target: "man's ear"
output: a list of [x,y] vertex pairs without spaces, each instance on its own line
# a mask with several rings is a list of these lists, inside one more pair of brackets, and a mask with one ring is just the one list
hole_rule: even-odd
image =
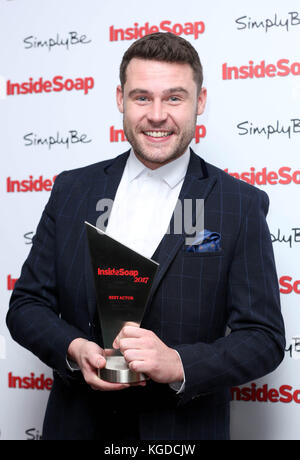
[[121,85],[119,85],[117,86],[116,95],[117,105],[120,112],[123,113],[124,113],[124,106],[123,91]]
[[201,115],[204,112],[206,104],[207,96],[207,92],[206,88],[202,88],[198,96],[197,114],[197,115]]

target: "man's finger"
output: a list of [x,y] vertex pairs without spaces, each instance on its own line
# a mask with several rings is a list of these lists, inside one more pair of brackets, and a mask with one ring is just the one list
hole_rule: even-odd
[[140,326],[139,324],[135,322],[128,321],[124,323],[123,327],[128,326],[136,327],[140,327]]
[[145,362],[147,361],[138,360],[134,360],[129,363],[128,364],[128,365],[130,369],[131,370],[138,373],[143,373],[147,375],[147,374],[149,371],[149,363]]
[[106,364],[106,360],[104,356],[99,353],[92,353],[94,354],[90,354],[86,359],[87,359],[87,364],[92,368],[98,369],[102,369]]
[[114,383],[108,382],[99,378],[97,372],[87,372],[84,377],[85,377],[86,382],[90,385],[92,389],[96,390],[105,391],[115,391],[124,389],[129,387],[131,385],[127,384],[119,383]]
[[146,358],[147,360],[147,354],[149,354],[144,351],[146,350],[133,349],[129,349],[124,351],[124,357],[127,362],[128,363],[136,360],[145,361]]
[[124,338],[138,338],[143,336],[149,332],[145,329],[140,328],[135,326],[125,325],[121,330],[115,339],[113,343],[113,348],[118,349],[120,344],[120,340]]
[[106,382],[105,381],[100,379],[97,377],[98,380],[93,381],[93,383],[90,383],[91,388],[95,390],[102,391],[117,391],[125,389],[129,387],[131,385],[127,384],[123,384]]
[[130,349],[143,349],[144,347],[143,345],[144,341],[140,339],[134,338],[121,338],[119,342],[119,348],[122,353],[127,350]]

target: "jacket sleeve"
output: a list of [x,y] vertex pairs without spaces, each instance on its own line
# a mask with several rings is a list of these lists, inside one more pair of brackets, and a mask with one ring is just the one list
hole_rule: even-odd
[[251,195],[246,212],[243,217],[228,275],[228,292],[227,296],[228,326],[231,333],[211,343],[198,343],[191,345],[181,345],[175,347],[182,359],[186,377],[185,389],[181,403],[185,403],[199,396],[215,392],[251,381],[273,371],[283,359],[285,343],[284,325],[280,309],[280,301],[278,283],[270,235],[266,220],[266,215],[268,211],[269,201],[267,194],[258,190]]
[[57,177],[49,200],[44,210],[35,235],[30,253],[22,268],[21,275],[16,284],[10,300],[10,304],[6,321],[13,339],[33,353],[47,365],[58,371],[62,375],[67,372],[66,358],[68,347],[72,340],[78,337],[84,337],[84,333],[61,319],[57,291],[56,266],[56,234],[55,225],[60,185],[60,179],[63,173]]

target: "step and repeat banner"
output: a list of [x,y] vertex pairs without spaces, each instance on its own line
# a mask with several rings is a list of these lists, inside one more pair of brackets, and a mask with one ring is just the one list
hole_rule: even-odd
[[268,220],[276,259],[287,342],[285,358],[276,371],[256,381],[231,389],[231,439],[300,439],[299,415],[300,407],[300,214],[299,209],[300,187],[300,53],[300,0],[246,0],[242,2],[235,0],[188,0],[183,4],[180,0],[152,1],[150,7],[137,0],[106,2],[95,0],[0,0],[0,122],[1,168],[0,176],[1,242],[0,282],[1,286],[0,333],[0,440],[37,440],[41,438],[43,417],[52,382],[52,371],[10,338],[5,321],[10,296],[22,265],[29,252],[37,224],[58,173],[113,157],[129,149],[122,128],[122,117],[116,108],[115,96],[120,62],[124,52],[135,39],[156,31],[172,32],[189,40],[198,51],[204,68],[204,84],[209,92],[206,113],[198,119],[192,147],[200,156],[241,180],[255,185],[268,193],[270,200]]

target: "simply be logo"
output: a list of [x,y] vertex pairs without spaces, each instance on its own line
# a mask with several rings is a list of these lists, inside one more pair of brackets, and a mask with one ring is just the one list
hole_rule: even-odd
[[295,360],[296,360],[300,359],[300,336],[298,335],[293,337],[290,343],[286,349],[285,347],[285,351],[289,356],[289,357]]
[[85,45],[91,43],[92,40],[88,38],[86,34],[80,34],[76,31],[72,31],[64,36],[58,33],[54,37],[50,37],[45,39],[39,38],[33,35],[29,35],[23,39],[24,49],[29,50],[46,49],[50,52],[53,48],[61,48],[69,50],[76,45]]
[[77,144],[79,145],[86,144],[92,142],[92,139],[88,138],[87,134],[83,133],[80,133],[76,130],[70,130],[63,134],[58,131],[54,135],[44,136],[39,135],[33,132],[27,133],[23,136],[24,144],[25,147],[46,147],[50,151],[53,147],[62,146],[68,149],[72,146]]
[[262,136],[268,140],[272,139],[276,135],[281,135],[286,136],[289,140],[295,135],[300,134],[300,118],[292,118],[285,122],[278,120],[276,122],[264,124],[259,126],[258,124],[248,120],[241,122],[237,125],[238,133],[239,136]]
[[293,11],[288,13],[285,17],[279,16],[276,12],[272,17],[262,18],[252,18],[251,16],[245,15],[240,17],[235,20],[237,30],[241,31],[242,30],[253,31],[258,30],[263,31],[266,33],[273,30],[284,30],[288,32],[293,28],[300,25],[300,15],[297,11]]
[[300,243],[300,227],[294,227],[287,231],[289,232],[283,231],[279,228],[278,227],[276,231],[272,232],[271,233],[271,237],[272,243],[279,243],[285,245],[286,245],[290,248],[293,248],[296,244]]
[[26,439],[27,440],[40,440],[42,439],[42,435],[40,431],[40,430],[37,429],[33,427],[31,428],[30,428],[25,431]]

